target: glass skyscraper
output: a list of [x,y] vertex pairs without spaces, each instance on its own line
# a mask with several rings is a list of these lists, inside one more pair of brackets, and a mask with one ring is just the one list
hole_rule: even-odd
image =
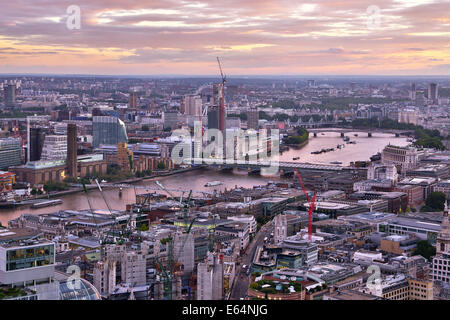
[[108,144],[115,145],[120,142],[128,142],[127,134],[126,129],[124,122],[117,117],[109,116],[93,116],[93,147],[97,147],[101,144]]

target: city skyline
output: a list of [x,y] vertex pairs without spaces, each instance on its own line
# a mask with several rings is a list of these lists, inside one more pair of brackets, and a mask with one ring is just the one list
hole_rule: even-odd
[[[89,74],[112,75],[217,75],[216,56],[220,56],[228,74],[253,76],[286,75],[381,75],[446,75],[450,71],[448,34],[450,36],[450,20],[445,13],[450,1],[414,1],[390,0],[373,2],[367,1],[335,1],[299,3],[294,1],[263,1],[229,2],[225,5],[217,1],[170,1],[142,4],[137,1],[115,1],[114,5],[100,1],[93,3],[82,1],[46,1],[44,6],[35,0],[20,4],[8,3],[3,5],[0,33],[0,74]],[[67,26],[73,21],[73,5],[80,9],[80,26],[71,29]]]

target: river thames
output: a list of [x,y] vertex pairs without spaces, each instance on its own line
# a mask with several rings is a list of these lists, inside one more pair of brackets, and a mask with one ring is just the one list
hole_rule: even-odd
[[[311,134],[308,144],[299,150],[291,149],[280,154],[280,161],[327,164],[333,161],[340,161],[344,165],[348,165],[353,161],[368,161],[370,157],[384,148],[388,143],[400,146],[405,146],[409,144],[406,137],[397,137],[393,134],[375,133],[369,138],[365,132],[353,132],[345,134],[357,144],[346,144],[338,133],[329,132],[324,134],[318,133],[316,138]],[[145,180],[136,184],[136,186],[156,186],[155,181],[159,181],[167,188],[203,191],[224,190],[225,188],[248,187],[265,184],[269,181],[278,181],[284,179],[277,176],[260,176],[248,175],[246,171],[236,171],[225,173],[213,170],[203,169],[181,174]],[[0,209],[0,222],[5,226],[8,221],[17,217],[24,213],[30,213],[34,214],[54,212],[60,210],[75,210],[90,209],[85,193],[78,193],[60,197],[64,202],[60,205],[38,209],[30,209],[27,205],[13,209]],[[135,188],[124,188],[121,198],[118,194],[118,189],[105,189],[103,194],[111,209],[124,210],[127,204],[135,203]],[[109,209],[99,191],[91,190],[88,196],[94,209],[103,210],[107,213]],[[333,151],[316,155],[310,152],[321,150],[323,148],[335,148]],[[205,187],[206,183],[211,181],[221,181],[222,185],[211,187]],[[136,194],[151,192],[144,189],[136,188]],[[336,149],[337,144],[345,144],[344,148]]]

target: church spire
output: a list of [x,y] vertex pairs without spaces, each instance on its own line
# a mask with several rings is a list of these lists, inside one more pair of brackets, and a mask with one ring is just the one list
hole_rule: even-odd
[[444,217],[448,217],[448,200],[446,199],[444,203]]

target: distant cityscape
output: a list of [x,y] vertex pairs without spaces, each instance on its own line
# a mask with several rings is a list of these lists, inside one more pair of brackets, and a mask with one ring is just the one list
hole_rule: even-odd
[[[450,186],[450,80],[442,78],[407,77],[264,77],[226,78],[218,59],[220,70],[217,78],[53,76],[11,75],[0,77],[0,169],[0,299],[13,300],[442,300],[450,299],[450,226],[448,207]],[[210,132],[219,132],[231,147],[207,149],[215,143]],[[276,163],[276,174],[266,175],[264,171],[268,164]],[[255,185],[245,183],[249,179],[258,179]],[[252,144],[252,136],[263,143]]]

